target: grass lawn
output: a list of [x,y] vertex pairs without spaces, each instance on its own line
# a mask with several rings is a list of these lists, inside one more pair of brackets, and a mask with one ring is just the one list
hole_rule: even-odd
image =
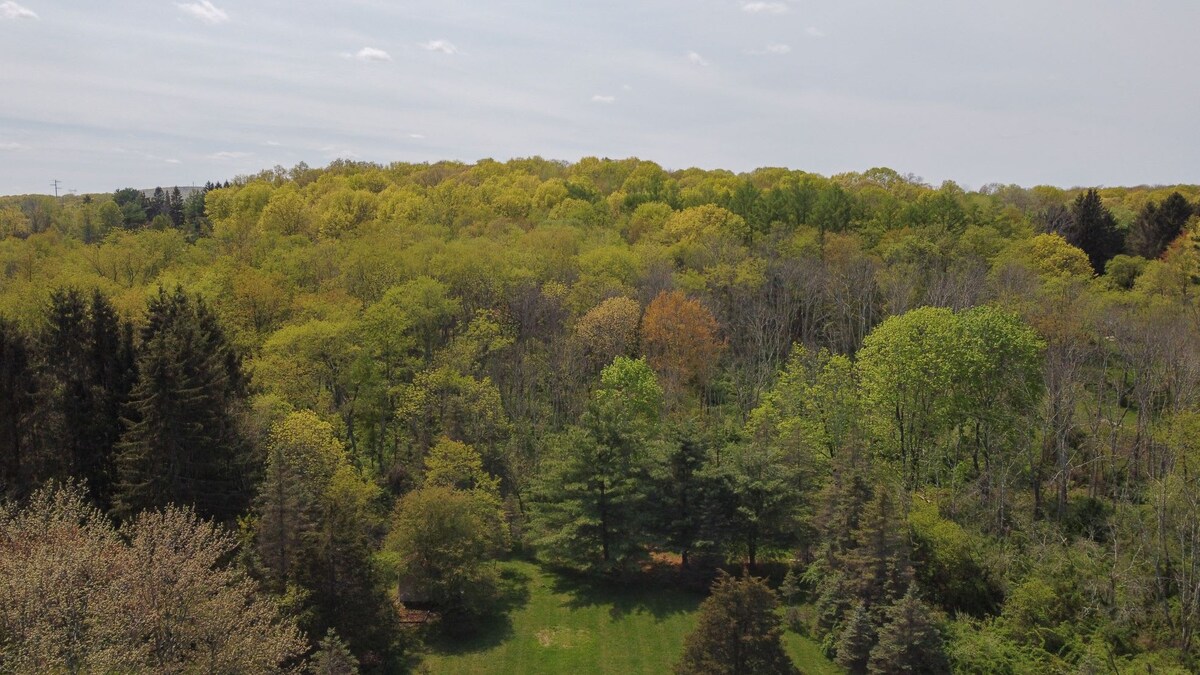
[[[513,608],[504,619],[497,621],[472,640],[434,644],[423,662],[431,673],[459,674],[508,673],[568,673],[572,675],[652,673],[668,673],[681,652],[684,638],[694,625],[695,613],[702,597],[678,590],[661,588],[618,590],[599,588],[556,574],[529,562],[507,562],[503,567],[506,581],[514,598]],[[784,643],[801,671],[820,675],[842,672],[822,657],[815,643],[789,632]]]

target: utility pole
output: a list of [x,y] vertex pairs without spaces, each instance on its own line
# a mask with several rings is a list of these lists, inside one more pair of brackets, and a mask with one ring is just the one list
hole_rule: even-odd
[[52,184],[55,194],[56,200],[59,195],[59,187],[61,182],[57,179],[53,179]]

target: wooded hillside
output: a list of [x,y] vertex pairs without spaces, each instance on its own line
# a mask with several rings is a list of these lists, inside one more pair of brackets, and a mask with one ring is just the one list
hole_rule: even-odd
[[[376,165],[344,161],[242,177],[188,196],[119,190],[112,195],[0,197],[0,491],[0,579],[19,569],[21,589],[72,578],[80,591],[43,616],[0,588],[0,669],[161,668],[190,656],[147,649],[124,661],[103,660],[105,651],[143,649],[145,627],[58,640],[81,606],[99,607],[98,622],[138,612],[87,603],[126,582],[92,574],[106,555],[136,557],[167,529],[214,552],[202,566],[222,604],[242,592],[246,630],[263,631],[262,650],[227,668],[312,665],[386,672],[413,666],[420,653],[399,602],[440,616],[437,630],[459,640],[507,610],[496,560],[523,555],[618,586],[653,578],[705,588],[720,568],[768,578],[769,583],[719,581],[722,595],[742,584],[760,609],[779,599],[787,627],[820,641],[828,656],[853,672],[1191,672],[1197,667],[1200,569],[1200,186],[1084,189],[934,186],[885,168],[828,177],[772,167],[748,173],[664,169],[650,161],[585,159],[573,164],[533,158],[499,162]],[[96,554],[72,557],[70,574],[49,566],[55,550],[85,542]],[[710,663],[700,633],[689,638],[686,664]],[[195,621],[232,622],[226,610],[197,612]],[[217,640],[209,653],[247,649]],[[58,522],[48,535],[28,522]]]

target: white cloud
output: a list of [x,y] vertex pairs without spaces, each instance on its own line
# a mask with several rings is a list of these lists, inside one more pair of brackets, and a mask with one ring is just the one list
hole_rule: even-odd
[[784,55],[791,52],[791,46],[784,44],[768,44],[765,49],[766,53],[777,55]]
[[23,149],[25,147],[21,144],[16,142],[0,142],[0,151],[14,151]]
[[428,51],[435,52],[441,52],[447,54],[455,54],[459,53],[458,48],[453,44],[447,40],[437,39],[422,43],[418,46]]
[[751,1],[742,3],[742,10],[749,13],[757,13],[780,14],[786,13],[789,8],[784,2]]
[[695,65],[705,67],[709,65],[709,62],[698,53],[694,51],[691,51],[687,53],[686,57],[689,62]]
[[38,15],[31,10],[11,0],[0,2],[0,19],[37,19]]
[[174,158],[169,158],[164,160],[166,163],[171,164],[182,164],[181,160]]
[[418,133],[411,133],[407,135],[409,138],[414,139],[420,140],[421,139],[425,139],[426,137],[425,135]]
[[820,29],[816,27],[811,26],[806,29],[805,33],[809,36],[815,38],[823,38],[826,36],[825,32]]
[[281,145],[278,141],[269,140],[264,142],[265,145],[272,147],[277,147]]
[[615,102],[616,98],[610,95],[606,95],[596,94],[591,97],[591,101],[598,103],[610,104]]
[[364,47],[357,52],[347,56],[356,60],[366,62],[387,62],[392,60],[391,55],[384,50],[372,47]]
[[251,153],[239,151],[221,151],[206,156],[210,159],[219,160],[229,160],[245,158],[251,155]]
[[176,4],[180,10],[206,23],[215,25],[229,20],[229,16],[225,11],[217,7],[209,0],[200,0],[199,2],[181,3]]

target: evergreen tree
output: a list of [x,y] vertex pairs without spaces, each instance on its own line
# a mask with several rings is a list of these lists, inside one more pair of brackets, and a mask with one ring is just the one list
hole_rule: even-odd
[[885,606],[895,601],[910,584],[913,573],[910,560],[909,532],[902,508],[892,490],[887,485],[877,485],[872,499],[867,504],[861,516],[859,527],[854,534],[855,547],[845,553],[841,562],[855,590],[855,596],[869,607]]
[[[94,413],[89,429],[96,447],[111,471],[109,479],[115,479],[115,449],[125,428],[122,418],[123,410],[137,378],[136,354],[133,324],[128,321],[121,321],[109,300],[97,288],[92,294],[89,318],[90,334],[88,338],[86,357],[94,395]],[[105,500],[111,496],[111,483],[105,496]],[[98,486],[91,490],[96,493]]]
[[337,455],[343,451],[333,438],[331,428],[310,412],[294,413],[272,427],[268,448],[265,475],[255,505],[258,516],[255,540],[257,552],[270,589],[281,594],[288,585],[308,581],[302,571],[306,563],[316,562],[312,550],[321,500],[332,474]]
[[184,215],[184,200],[178,186],[172,189],[169,199],[168,208],[168,214],[174,226],[178,228],[183,225]]
[[881,623],[881,609],[893,603],[910,584],[913,576],[908,526],[895,489],[886,484],[871,480],[860,451],[851,446],[835,460],[834,479],[824,495],[825,508],[818,521],[824,545],[821,554],[807,574],[817,582],[817,598],[815,602],[819,632],[842,636],[858,606],[868,613],[873,627]]
[[763,579],[751,577],[738,579],[724,574],[714,584],[711,595],[701,605],[696,629],[686,637],[683,656],[674,669],[678,675],[751,675],[794,674],[798,672],[783,648],[781,620],[776,613],[777,601],[774,593]]
[[310,672],[314,675],[359,675],[358,661],[350,651],[346,644],[337,634],[336,630],[330,629],[320,642],[318,651],[314,654],[310,667]]
[[210,187],[206,186],[206,190],[192,192],[183,202],[182,218],[183,229],[190,241],[209,233],[209,222],[206,215],[205,196]]
[[916,596],[915,586],[910,586],[907,593],[887,611],[887,623],[880,629],[878,643],[871,652],[868,668],[871,675],[888,675],[906,673],[937,675],[950,672],[943,646],[943,640],[935,623],[930,608]]
[[574,427],[563,435],[545,466],[534,497],[532,521],[536,531],[535,540],[544,553],[558,562],[603,572],[618,571],[641,554],[650,517],[646,502],[650,477],[650,445],[662,404],[662,391],[646,361],[619,357],[601,374],[601,385],[591,399],[581,427]]
[[132,387],[134,367],[130,329],[123,331],[114,309],[97,289],[89,300],[73,289],[52,292],[42,346],[48,388],[47,395],[52,424],[50,442],[61,455],[56,473],[64,477],[70,476],[87,481],[91,498],[104,509],[109,507],[115,470],[114,458],[115,448],[123,429],[120,413]]
[[61,290],[52,292],[41,348],[44,357],[48,388],[45,396],[54,415],[52,436],[48,444],[56,447],[59,456],[55,473],[62,476],[78,476],[87,480],[90,488],[95,489],[91,484],[102,471],[92,463],[101,459],[91,455],[86,429],[93,413],[92,392],[86,366],[86,345],[88,334],[88,307],[81,293],[73,289]]
[[654,510],[655,519],[654,528],[664,543],[680,553],[682,566],[687,569],[690,565],[689,556],[697,546],[703,546],[713,534],[712,506],[718,486],[714,478],[706,469],[708,455],[702,443],[691,433],[686,431],[667,446],[665,454],[653,477],[652,493],[657,495],[658,508]]
[[21,496],[31,488],[35,465],[33,434],[38,393],[36,376],[32,365],[30,342],[14,323],[0,319],[0,496]]
[[757,566],[759,550],[767,546],[786,547],[794,543],[799,529],[802,504],[796,472],[778,449],[750,443],[730,446],[724,451],[721,464],[716,472],[720,481],[715,492],[719,521],[724,530],[722,539],[736,542],[752,571]]
[[1159,257],[1166,249],[1182,232],[1187,222],[1193,216],[1193,207],[1180,193],[1174,192],[1160,205],[1150,202],[1145,205],[1130,229],[1127,243],[1130,254],[1153,260]]
[[876,630],[871,613],[863,602],[858,602],[849,614],[836,645],[836,662],[852,673],[862,673],[866,671],[876,638]]
[[1097,190],[1091,189],[1077,197],[1070,208],[1071,218],[1066,224],[1066,230],[1059,233],[1071,244],[1084,251],[1087,255],[1094,271],[1098,274],[1103,273],[1106,263],[1123,250],[1123,234],[1118,230],[1116,220],[1112,213],[1105,207]]
[[149,304],[146,327],[142,328],[137,380],[127,407],[127,427],[119,446],[119,509],[126,514],[171,503],[193,506],[202,516],[228,520],[241,512],[246,505],[253,479],[248,453],[235,422],[235,408],[243,402],[244,382],[237,359],[210,311],[201,299],[188,297],[179,287],[171,294],[161,288]]
[[146,210],[147,218],[152,221],[160,215],[169,215],[169,203],[167,193],[160,187],[156,187],[150,200],[148,208]]

